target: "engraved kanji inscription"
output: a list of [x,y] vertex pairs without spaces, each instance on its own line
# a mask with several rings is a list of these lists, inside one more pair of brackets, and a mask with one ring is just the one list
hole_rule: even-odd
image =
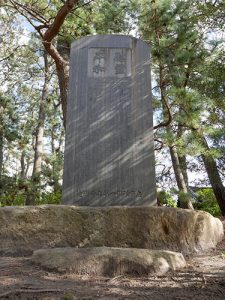
[[123,51],[119,50],[121,51],[115,52],[115,53],[113,61],[114,63],[115,75],[122,75],[126,76],[127,72],[127,53]]
[[117,77],[119,78],[131,76],[131,49],[127,48],[90,48],[88,54],[88,76],[91,77]]
[[93,68],[92,70],[94,75],[97,75],[104,76],[105,72],[106,53],[106,49],[102,48],[100,48],[98,52],[97,50],[93,58]]

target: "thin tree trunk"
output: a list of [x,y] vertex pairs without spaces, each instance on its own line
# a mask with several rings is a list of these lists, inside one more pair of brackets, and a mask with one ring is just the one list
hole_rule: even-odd
[[193,204],[192,206],[191,198],[188,192],[188,189],[186,185],[185,179],[183,175],[179,159],[177,151],[176,146],[171,146],[169,147],[172,163],[173,167],[177,184],[179,191],[181,194],[179,195],[180,207],[189,209],[193,209]]
[[3,146],[4,140],[3,134],[3,130],[0,130],[0,182],[1,180],[3,169],[3,148],[4,150]]
[[180,165],[180,166],[183,176],[187,189],[189,190],[189,184],[187,170],[187,163],[186,156],[184,155],[179,155],[178,153],[178,157]]
[[66,127],[66,123],[67,117],[66,119],[67,105],[68,88],[69,80],[69,64],[67,63],[65,63],[61,66],[56,66],[58,79],[59,85],[61,102],[63,115],[63,123],[65,129]]
[[[187,189],[189,190],[189,186],[187,170],[187,163],[186,156],[184,155],[180,155],[178,152],[178,157],[180,165],[180,166],[184,179]],[[182,138],[182,136],[184,132],[184,131],[183,127],[179,124],[178,125],[178,138]]]
[[41,164],[42,164],[43,144],[44,131],[44,127],[46,111],[46,103],[48,95],[49,85],[49,69],[47,56],[47,52],[45,50],[44,52],[44,66],[45,78],[43,87],[42,91],[42,95],[39,108],[38,123],[36,130],[36,134],[34,152],[34,160],[32,176],[31,181],[31,189],[30,193],[28,193],[26,200],[26,205],[34,205],[35,203],[35,199],[38,195],[38,192],[40,184]]
[[55,140],[55,127],[53,124],[51,131],[51,147],[52,155],[54,158],[52,164],[52,175],[53,183],[54,193],[58,192],[60,188],[59,189],[59,184],[58,179],[56,167],[57,162],[56,161],[56,157]]
[[3,121],[3,116],[4,110],[2,106],[0,106],[0,180],[1,182],[1,178],[3,170],[3,152],[4,146],[3,148],[4,144],[4,138]]
[[4,185],[2,180],[3,166],[3,157],[4,143],[4,139],[3,130],[0,126],[0,194],[1,196],[1,191],[3,187],[3,185]]
[[213,190],[215,196],[221,211],[222,215],[225,216],[225,188],[219,174],[216,162],[210,153],[209,154],[210,149],[209,147],[206,139],[199,130],[197,130],[198,136],[202,145],[203,145],[206,150],[206,154],[201,154],[208,177]]
[[26,163],[25,176],[26,179],[28,177],[28,173],[29,169],[31,162],[30,164],[30,160],[31,159],[27,158]]
[[25,150],[22,150],[21,156],[20,160],[21,168],[20,176],[23,181],[26,177],[26,171],[25,156]]

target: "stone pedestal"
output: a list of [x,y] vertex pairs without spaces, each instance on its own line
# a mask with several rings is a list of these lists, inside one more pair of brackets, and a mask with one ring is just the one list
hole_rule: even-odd
[[204,251],[215,247],[218,242],[221,241],[224,235],[222,222],[218,219],[205,212],[182,209],[177,209],[165,207],[145,207],[141,206],[137,207],[132,206],[128,207],[123,206],[117,207],[81,207],[65,205],[44,205],[38,206],[0,207],[0,255],[29,255],[35,250],[42,248],[67,247],[81,248],[85,247],[106,247],[129,248],[136,248],[156,250],[167,250],[185,253],[190,253],[200,251]]

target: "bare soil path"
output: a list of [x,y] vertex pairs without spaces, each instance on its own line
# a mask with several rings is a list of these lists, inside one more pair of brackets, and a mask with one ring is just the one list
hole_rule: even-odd
[[188,266],[183,270],[176,272],[170,272],[163,276],[139,277],[135,277],[120,276],[113,278],[97,278],[67,274],[50,273],[32,264],[29,257],[0,257],[0,299],[33,300],[39,299],[44,300],[63,299],[67,300],[80,299],[86,300],[97,299],[140,299],[165,300],[204,299],[221,300],[225,299],[225,239],[219,244],[216,249],[201,256],[187,258]]

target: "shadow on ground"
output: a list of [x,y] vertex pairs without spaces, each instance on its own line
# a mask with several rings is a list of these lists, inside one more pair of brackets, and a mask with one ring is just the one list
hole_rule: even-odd
[[32,265],[29,258],[0,257],[0,299],[32,300],[39,299],[45,300],[62,299],[68,300],[77,299],[150,299],[156,300],[167,299],[225,299],[225,260],[220,252],[213,253],[209,256],[201,256],[189,261],[188,267],[181,271],[168,273],[163,276],[137,277],[119,276],[112,278],[93,278],[89,276],[78,276],[71,274],[61,274],[44,271],[36,266]]

